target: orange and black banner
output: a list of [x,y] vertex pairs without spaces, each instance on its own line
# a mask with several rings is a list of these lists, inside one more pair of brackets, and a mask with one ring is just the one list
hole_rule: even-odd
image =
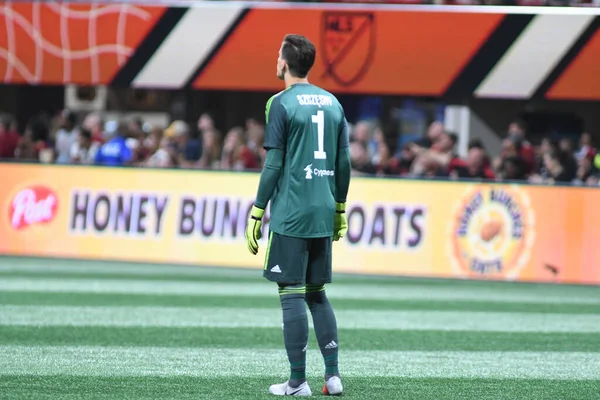
[[134,4],[11,2],[0,7],[0,53],[0,75],[4,83],[61,85],[67,83],[176,89],[186,87],[215,90],[279,91],[282,85],[275,76],[277,53],[283,36],[288,33],[300,33],[310,38],[317,47],[317,59],[310,78],[313,83],[336,93],[379,94],[489,98],[572,100],[600,100],[600,81],[597,77],[597,61],[600,56],[600,12],[593,9],[551,9],[520,7],[401,6],[385,5],[286,4],[202,3],[190,7]]

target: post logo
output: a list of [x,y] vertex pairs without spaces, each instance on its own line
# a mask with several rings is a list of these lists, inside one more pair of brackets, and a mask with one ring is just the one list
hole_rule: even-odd
[[529,260],[534,237],[534,217],[528,196],[516,188],[477,186],[468,192],[459,206],[450,226],[449,254],[454,272],[459,276],[516,279]]
[[305,179],[312,179],[312,164],[308,164],[304,169],[305,173],[306,171]]
[[58,197],[55,192],[48,188],[43,186],[34,186],[22,190],[16,194],[11,204],[9,212],[9,217],[13,229],[17,230],[21,230],[36,224],[45,224],[50,222],[55,218],[58,208]]

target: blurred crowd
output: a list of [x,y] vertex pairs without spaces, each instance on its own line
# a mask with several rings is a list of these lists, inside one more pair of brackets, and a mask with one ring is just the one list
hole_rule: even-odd
[[[52,119],[38,117],[29,122],[21,135],[12,121],[0,122],[0,158],[32,162],[166,168],[191,168],[221,170],[261,170],[266,153],[263,148],[264,130],[262,123],[252,118],[247,119],[244,126],[236,126],[223,133],[216,127],[211,116],[206,113],[201,115],[195,125],[177,119],[166,127],[154,126],[138,118],[121,121],[103,121],[99,114],[90,113],[79,122],[76,113],[65,110]],[[547,138],[535,145],[528,141],[527,128],[524,122],[516,120],[509,123],[499,154],[490,154],[480,139],[471,139],[466,157],[457,155],[457,135],[446,130],[440,121],[430,123],[426,135],[419,140],[403,143],[394,132],[385,132],[377,121],[360,121],[350,127],[350,153],[354,175],[389,176],[419,178],[464,179],[506,181],[526,181],[543,184],[564,183],[598,186],[600,179],[600,159],[589,133],[582,133],[577,144],[566,138],[558,140]]]
[[15,124],[10,122],[0,123],[0,159],[13,159],[23,161],[37,161],[45,163],[72,164],[90,164],[110,166],[132,166],[166,168],[191,168],[237,170],[253,170],[261,168],[265,154],[262,146],[264,135],[264,126],[254,119],[248,119],[244,126],[233,127],[223,135],[214,125],[212,117],[208,114],[202,114],[194,127],[181,120],[175,120],[166,127],[156,126],[137,118],[120,121],[113,120],[103,121],[98,113],[90,113],[78,124],[77,114],[65,109],[53,119],[38,117],[28,123],[22,135],[17,132]]
[[527,181],[540,184],[571,183],[582,185],[598,186],[600,178],[600,157],[592,143],[592,136],[588,133],[582,133],[577,144],[566,138],[558,140],[544,138],[539,145],[534,145],[527,140],[526,124],[518,119],[509,123],[499,154],[490,154],[480,139],[475,138],[469,142],[467,155],[463,158],[458,156],[456,148],[458,139],[455,133],[446,131],[440,121],[433,122],[429,127],[426,137],[418,141],[403,144],[399,150],[394,149],[394,145],[398,142],[396,138],[387,138],[378,124],[364,121],[356,124],[352,129],[351,158],[355,174],[378,175],[392,175],[416,178],[435,178],[510,181]]

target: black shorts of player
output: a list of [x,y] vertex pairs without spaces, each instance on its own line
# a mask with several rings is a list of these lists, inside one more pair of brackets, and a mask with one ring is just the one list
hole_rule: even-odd
[[313,284],[320,285],[332,282],[332,237],[314,238],[299,238],[281,235],[271,231],[267,248],[263,276],[270,281],[278,283],[293,284]]

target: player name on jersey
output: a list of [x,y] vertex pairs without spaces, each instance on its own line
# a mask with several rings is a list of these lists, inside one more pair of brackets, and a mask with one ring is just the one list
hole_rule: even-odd
[[307,94],[301,94],[296,96],[299,104],[303,106],[307,106],[312,105],[320,107],[325,106],[333,106],[333,99],[329,96],[325,95]]

